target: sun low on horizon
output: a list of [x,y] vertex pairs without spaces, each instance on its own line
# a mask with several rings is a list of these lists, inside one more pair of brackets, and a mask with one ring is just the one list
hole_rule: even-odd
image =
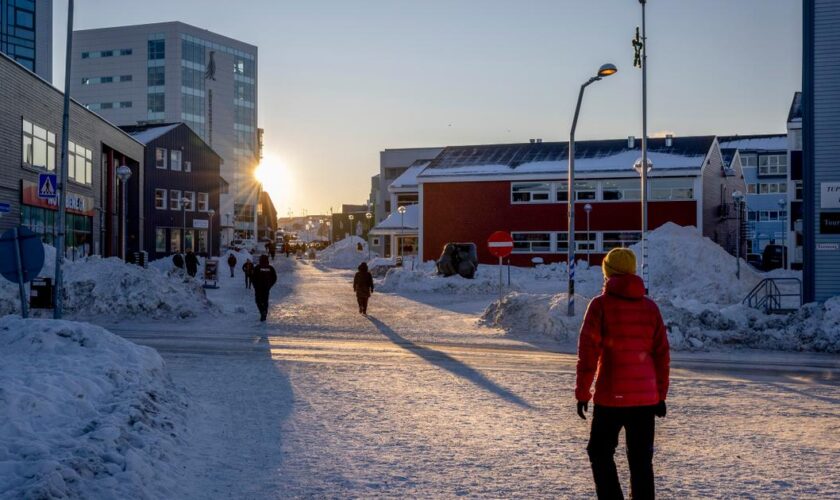
[[262,188],[270,195],[274,204],[280,213],[280,207],[290,207],[294,205],[292,197],[294,190],[294,177],[289,167],[284,160],[275,155],[267,154],[254,171],[254,176],[258,182],[262,183]]

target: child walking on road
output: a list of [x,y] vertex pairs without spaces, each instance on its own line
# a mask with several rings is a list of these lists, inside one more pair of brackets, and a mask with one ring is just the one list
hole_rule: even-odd
[[363,262],[358,267],[358,271],[354,277],[353,288],[356,294],[360,314],[367,315],[367,308],[369,299],[374,290],[373,278],[371,274],[368,270],[367,264]]

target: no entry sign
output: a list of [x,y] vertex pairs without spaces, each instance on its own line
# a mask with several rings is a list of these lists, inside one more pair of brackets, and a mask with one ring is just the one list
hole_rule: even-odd
[[492,255],[501,259],[510,255],[513,249],[513,239],[509,233],[502,231],[496,231],[488,238],[488,247],[489,251]]

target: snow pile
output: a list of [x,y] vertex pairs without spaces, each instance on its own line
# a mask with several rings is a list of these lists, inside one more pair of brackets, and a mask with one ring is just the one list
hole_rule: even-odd
[[22,319],[9,316],[0,319],[0,469],[0,498],[178,498],[179,465],[182,461],[179,451],[186,428],[186,401],[183,394],[175,389],[166,374],[163,360],[153,349],[138,346],[93,325],[66,321]]
[[[469,279],[456,275],[446,277],[438,274],[433,260],[421,264],[417,264],[413,270],[405,266],[388,270],[383,281],[378,290],[385,292],[400,293],[429,293],[463,295],[498,294],[499,288],[499,266],[479,265],[474,279]],[[511,280],[512,285],[508,287],[506,274],[504,274],[504,291],[519,290],[516,280]]]
[[564,343],[576,340],[588,298],[575,294],[577,305],[574,316],[567,316],[567,300],[568,294],[536,294],[513,292],[504,296],[501,302],[495,301],[487,308],[481,318],[480,323],[490,326],[498,326],[506,329],[543,335]]
[[[707,303],[722,304],[730,304],[739,303],[762,278],[760,274],[742,261],[741,266],[741,281],[735,280],[736,259],[717,244],[697,232],[696,228],[679,226],[670,222],[649,233],[648,244],[648,257],[651,292],[654,298],[694,298]],[[641,261],[641,243],[630,247]]]
[[[360,264],[368,259],[368,246],[365,240],[357,236],[350,236],[333,244],[317,254],[318,263],[323,266],[338,269],[356,269]],[[361,244],[361,251],[359,249]]]
[[[208,301],[200,279],[185,279],[180,273],[162,273],[154,267],[144,268],[132,264],[128,264],[117,258],[102,258],[97,255],[75,261],[66,261],[64,265],[64,306],[67,313],[78,317],[101,316],[166,318],[171,317],[187,318],[215,310],[214,306]],[[0,283],[0,315],[20,313],[18,286],[3,279]],[[53,277],[54,269],[46,269],[40,276]]]

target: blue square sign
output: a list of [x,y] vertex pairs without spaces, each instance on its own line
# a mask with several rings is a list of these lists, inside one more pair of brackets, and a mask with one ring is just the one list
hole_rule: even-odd
[[41,199],[55,199],[57,196],[57,178],[56,174],[44,173],[39,173],[38,192],[38,197]]

